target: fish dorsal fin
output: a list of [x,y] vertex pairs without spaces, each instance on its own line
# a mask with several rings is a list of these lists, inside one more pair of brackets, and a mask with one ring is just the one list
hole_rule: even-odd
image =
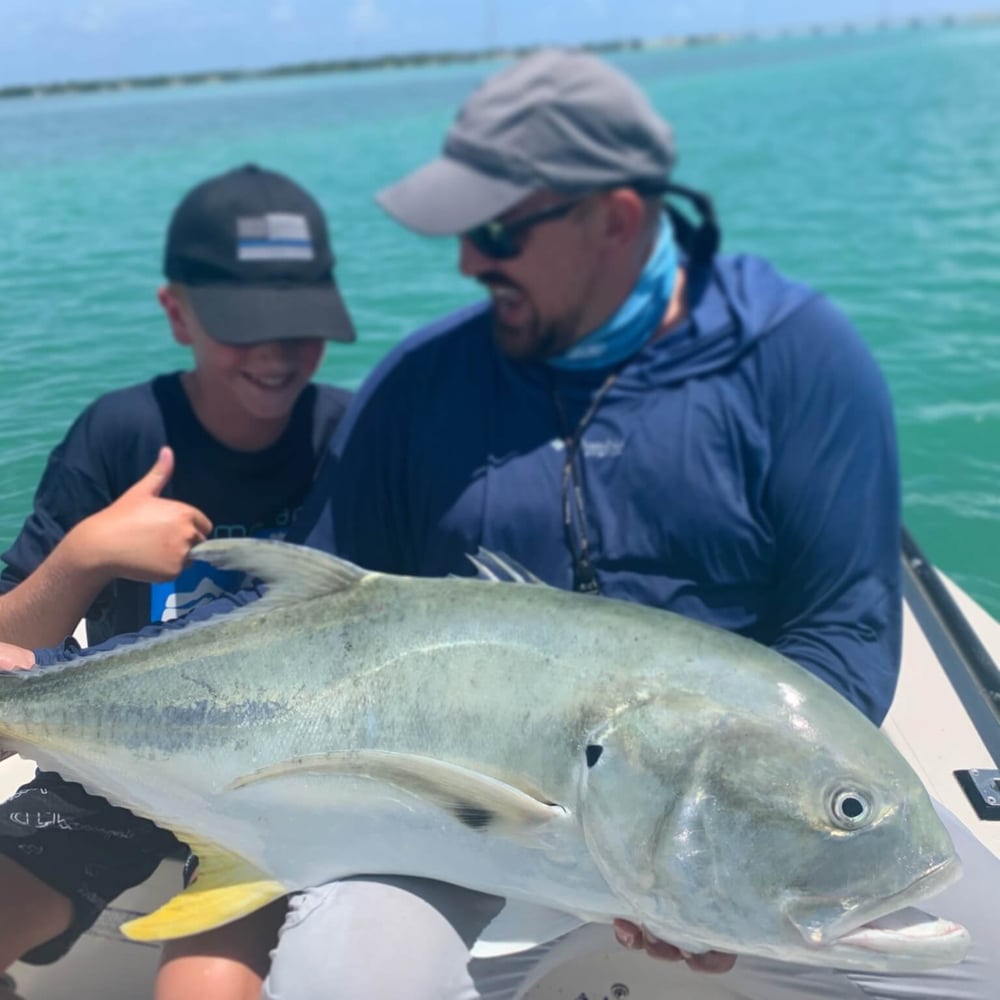
[[547,800],[537,789],[517,787],[506,781],[453,763],[419,755],[387,751],[358,749],[311,754],[278,762],[238,778],[229,786],[235,791],[254,783],[285,778],[302,773],[339,775],[366,778],[393,786],[443,810],[470,829],[482,832],[501,832],[514,837],[530,835],[544,825],[567,818],[566,808]]
[[542,580],[519,563],[508,556],[496,553],[484,548],[480,547],[475,555],[466,555],[469,560],[477,570],[478,575],[484,579],[500,582],[508,582],[544,585]]
[[286,605],[350,589],[370,574],[354,564],[315,549],[272,539],[214,539],[199,544],[191,550],[191,558],[205,561],[222,569],[241,571],[267,584],[267,593],[255,606],[259,612],[264,606]]
[[200,859],[196,876],[189,886],[151,913],[124,923],[120,929],[131,940],[148,942],[169,940],[197,934],[218,927],[252,913],[288,893],[287,888],[240,857],[226,852],[216,844],[190,840],[190,846]]

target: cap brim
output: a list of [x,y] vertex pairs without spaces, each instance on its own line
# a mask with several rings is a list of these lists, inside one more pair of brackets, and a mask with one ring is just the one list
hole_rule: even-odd
[[191,304],[203,328],[212,338],[229,345],[240,346],[270,341],[305,338],[352,342],[356,339],[354,326],[335,284],[278,288],[242,285],[187,286]]
[[441,157],[376,193],[375,200],[385,211],[407,227],[428,236],[458,235],[495,218],[511,208],[533,192],[533,188],[479,172],[448,157]]

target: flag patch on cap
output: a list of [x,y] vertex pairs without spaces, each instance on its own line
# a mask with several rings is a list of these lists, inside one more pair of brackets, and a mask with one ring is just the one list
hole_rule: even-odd
[[272,260],[313,260],[315,254],[306,218],[302,215],[287,213],[271,213],[261,216],[237,218],[237,255],[239,260],[261,261]]

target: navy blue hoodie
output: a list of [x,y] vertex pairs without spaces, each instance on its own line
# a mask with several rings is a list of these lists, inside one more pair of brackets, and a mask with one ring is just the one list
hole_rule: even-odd
[[692,292],[693,308],[684,326],[649,344],[627,364],[590,421],[582,438],[580,472],[583,527],[572,502],[573,526],[567,543],[563,482],[566,435],[554,397],[557,393],[571,431],[608,372],[568,372],[507,359],[492,345],[490,309],[484,304],[445,318],[400,343],[371,375],[338,431],[316,488],[290,537],[343,556],[367,568],[421,576],[473,572],[465,556],[481,546],[512,557],[549,583],[566,589],[573,585],[572,549],[585,533],[602,594],[665,608],[730,629],[775,648],[827,681],[878,723],[889,708],[898,670],[901,635],[899,481],[891,402],[880,370],[848,320],[824,297],[784,278],[760,258],[722,257]]

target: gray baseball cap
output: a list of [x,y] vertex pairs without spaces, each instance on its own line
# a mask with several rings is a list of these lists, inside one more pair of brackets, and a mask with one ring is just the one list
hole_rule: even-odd
[[440,157],[378,193],[375,200],[403,225],[427,235],[457,235],[497,217],[537,190],[551,189],[567,193],[580,193],[627,184],[664,185],[676,158],[672,131],[633,82],[612,65],[586,52],[547,48],[534,53],[484,81],[464,103],[448,133]]

